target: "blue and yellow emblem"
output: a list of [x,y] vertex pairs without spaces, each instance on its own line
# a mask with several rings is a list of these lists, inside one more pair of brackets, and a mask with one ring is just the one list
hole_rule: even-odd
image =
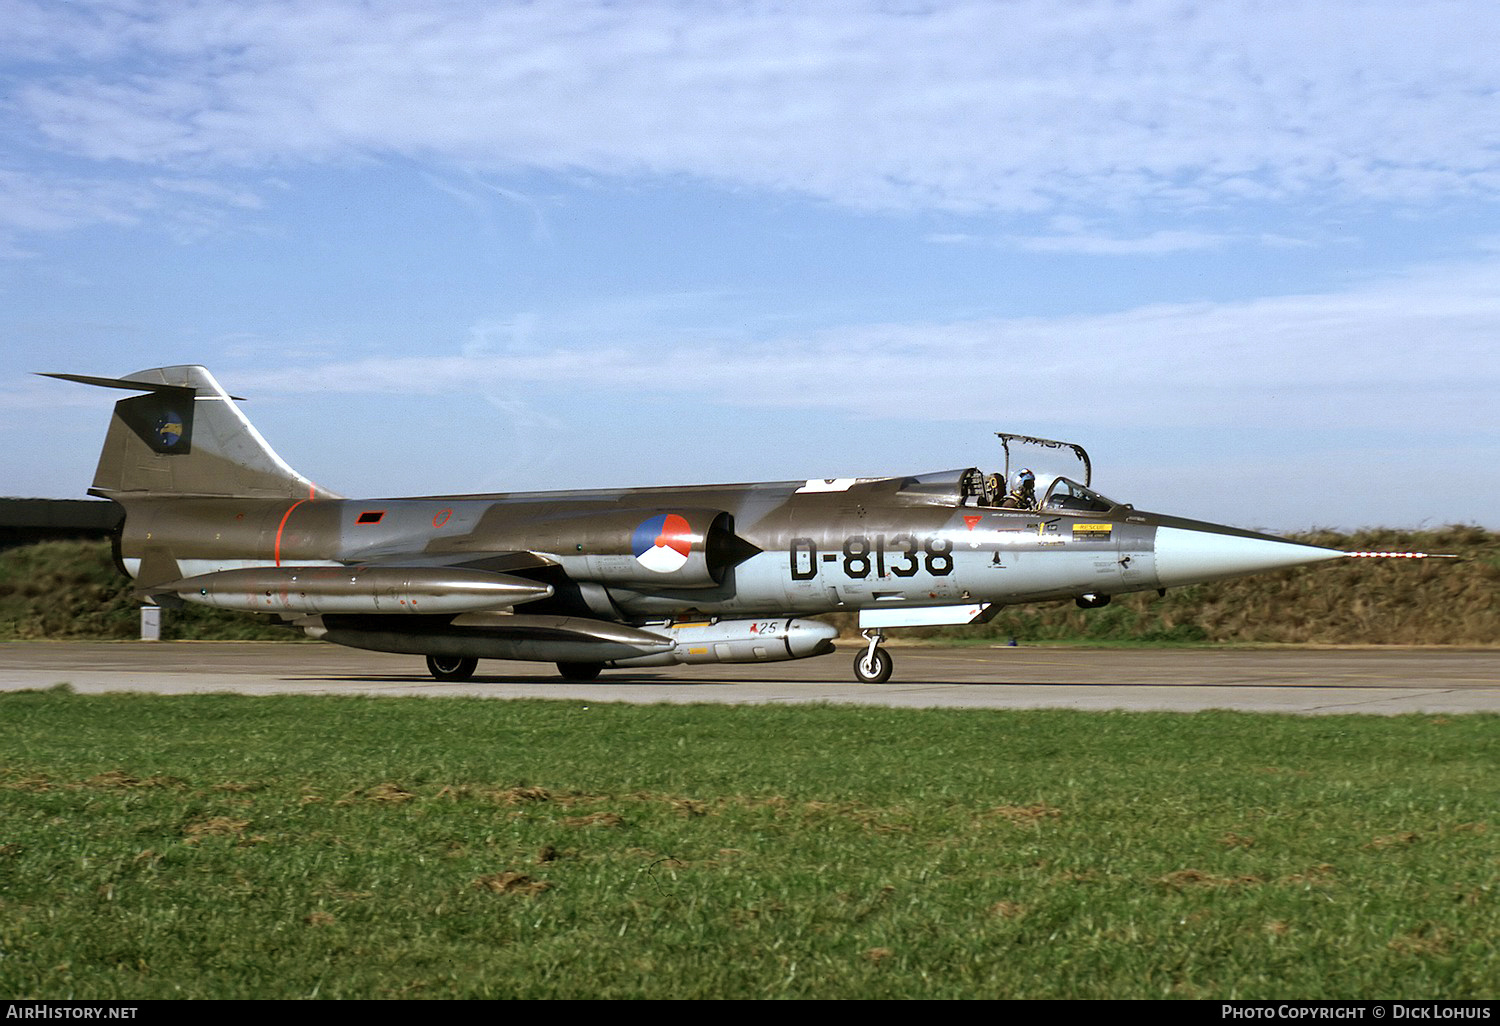
[[164,447],[169,449],[174,447],[181,442],[183,435],[183,420],[176,412],[168,411],[157,424],[157,434],[160,444]]

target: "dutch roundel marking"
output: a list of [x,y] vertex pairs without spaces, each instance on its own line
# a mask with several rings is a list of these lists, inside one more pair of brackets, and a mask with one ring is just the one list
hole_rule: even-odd
[[661,514],[645,521],[636,528],[632,536],[632,551],[639,564],[656,573],[671,573],[683,567],[688,561],[693,541],[692,530],[687,520],[679,514]]

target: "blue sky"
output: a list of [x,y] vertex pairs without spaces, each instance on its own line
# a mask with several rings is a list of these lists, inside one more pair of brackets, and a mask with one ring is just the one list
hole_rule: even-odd
[[115,375],[172,362],[207,364],[289,463],[344,494],[383,495],[912,473],[1000,462],[995,429],[1078,440],[1094,455],[1096,487],[1136,506],[1268,529],[1500,522],[1500,9],[1481,2],[961,3],[59,3],[0,0],[0,431],[0,493],[72,497],[88,486],[112,395],[30,375],[33,370]]

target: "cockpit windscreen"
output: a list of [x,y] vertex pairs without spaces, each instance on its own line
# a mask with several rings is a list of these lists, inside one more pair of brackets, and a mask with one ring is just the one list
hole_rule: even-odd
[[1118,504],[1096,492],[1066,477],[1058,477],[1049,488],[1041,505],[1042,509],[1105,513]]

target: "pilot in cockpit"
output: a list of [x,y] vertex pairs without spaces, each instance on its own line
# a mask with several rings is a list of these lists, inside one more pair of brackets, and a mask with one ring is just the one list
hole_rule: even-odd
[[1035,476],[1030,469],[1023,469],[1016,476],[1016,483],[1014,487],[999,505],[1003,508],[1034,510],[1038,507],[1035,494]]

